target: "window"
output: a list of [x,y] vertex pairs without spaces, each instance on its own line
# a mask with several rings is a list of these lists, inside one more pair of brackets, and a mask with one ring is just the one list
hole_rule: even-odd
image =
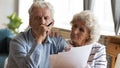
[[98,20],[99,23],[101,28],[101,34],[106,35],[115,35],[114,30],[114,25],[112,15],[111,2],[110,0],[95,0],[95,4],[93,8],[93,11]]
[[19,0],[19,12],[18,12],[20,17],[22,20],[23,24],[20,26],[19,31],[24,31],[27,27],[29,23],[29,17],[28,10],[31,5],[33,1],[34,0]]
[[55,23],[54,27],[56,27],[70,30],[71,28],[70,21],[72,20],[72,16],[76,13],[77,13],[83,10],[83,0],[44,0],[50,2],[53,6],[55,10],[54,19],[55,19]]

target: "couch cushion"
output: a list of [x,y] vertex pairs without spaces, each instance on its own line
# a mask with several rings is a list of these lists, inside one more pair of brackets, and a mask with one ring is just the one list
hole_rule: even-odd
[[6,38],[2,40],[2,42],[0,46],[0,53],[4,53],[8,54],[9,52],[9,45],[11,38],[10,37],[6,37]]
[[0,68],[4,68],[5,59],[8,57],[8,54],[0,54]]
[[8,53],[9,42],[10,40],[14,35],[15,34],[12,34],[10,30],[7,28],[5,29],[0,29],[0,53]]

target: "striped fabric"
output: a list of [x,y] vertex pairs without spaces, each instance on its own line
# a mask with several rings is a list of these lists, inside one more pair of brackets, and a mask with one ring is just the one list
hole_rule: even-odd
[[89,64],[91,68],[107,68],[107,64],[106,55],[106,50],[105,46],[98,43],[93,43],[93,47],[90,55],[88,60],[88,64]]
[[[95,42],[95,43],[90,44],[93,45],[90,55],[88,61],[88,66],[87,64],[86,68],[107,68],[107,64],[106,53],[106,47],[103,45],[99,43]],[[71,43],[71,41],[69,40],[67,40],[70,45]]]

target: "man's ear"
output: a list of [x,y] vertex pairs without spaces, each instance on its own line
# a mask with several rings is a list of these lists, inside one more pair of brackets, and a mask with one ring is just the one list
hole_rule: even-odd
[[31,19],[29,17],[29,25],[31,28],[32,23],[31,25]]

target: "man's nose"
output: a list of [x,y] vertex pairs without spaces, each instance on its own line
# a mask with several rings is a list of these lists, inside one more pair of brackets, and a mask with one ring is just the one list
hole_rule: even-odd
[[46,23],[44,18],[41,19],[41,24],[46,24]]

